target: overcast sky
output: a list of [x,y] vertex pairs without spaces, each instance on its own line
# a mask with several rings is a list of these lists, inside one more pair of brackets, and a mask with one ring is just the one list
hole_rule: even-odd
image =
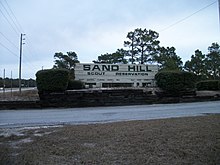
[[218,4],[217,0],[0,0],[0,77],[3,77],[3,70],[6,69],[6,76],[10,77],[12,72],[14,78],[18,78],[19,51],[20,33],[26,33],[23,47],[22,78],[35,78],[35,73],[43,67],[45,69],[52,68],[54,61],[53,55],[57,52],[62,52],[75,51],[77,54],[81,63],[86,62],[91,62],[96,59],[100,55],[106,53],[113,53],[119,48],[124,48],[123,43],[126,39],[127,33],[137,28],[150,29],[158,32],[161,46],[169,47],[174,46],[178,55],[181,57],[184,62],[189,59],[196,49],[200,49],[203,53],[207,53],[207,48],[214,42],[220,43],[220,30],[218,12]]

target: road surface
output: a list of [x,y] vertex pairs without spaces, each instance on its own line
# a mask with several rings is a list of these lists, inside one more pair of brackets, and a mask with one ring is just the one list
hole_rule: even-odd
[[[14,92],[18,92],[19,90],[19,88],[4,88],[6,89],[0,88],[0,93],[4,93],[5,91],[5,93]],[[36,90],[36,87],[24,87],[26,88],[21,88],[21,91],[34,90]]]
[[69,124],[82,124],[101,123],[122,121],[135,120],[145,120],[167,118],[178,117],[193,116],[197,116],[207,114],[213,114],[220,113],[220,101],[213,102],[204,102],[192,103],[170,104],[162,104],[148,105],[128,106],[106,107],[79,108],[59,109],[30,110],[0,110],[0,128],[5,128],[33,126],[58,125]]

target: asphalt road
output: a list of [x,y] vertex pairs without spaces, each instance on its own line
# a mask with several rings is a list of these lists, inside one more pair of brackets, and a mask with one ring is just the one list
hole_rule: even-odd
[[80,124],[101,123],[121,121],[136,120],[145,120],[167,118],[178,117],[193,116],[197,116],[207,114],[212,114],[220,113],[220,101],[216,101],[214,102],[204,102],[192,103],[170,104],[162,104],[148,105],[128,106],[106,107],[79,108],[59,109],[30,110],[4,110],[0,111],[0,128],[4,128],[34,126],[58,125],[69,124]]
[[[19,88],[11,88],[13,89],[9,88],[4,88],[6,89],[0,88],[0,93],[4,93],[5,91],[5,93],[14,92],[18,92],[19,90]],[[24,87],[26,88],[21,88],[21,91],[34,90],[37,88],[35,87]]]

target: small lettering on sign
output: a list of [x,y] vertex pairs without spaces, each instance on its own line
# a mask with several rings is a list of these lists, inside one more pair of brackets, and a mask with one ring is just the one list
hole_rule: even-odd
[[105,72],[87,72],[87,75],[105,75]]
[[137,72],[131,72],[133,73],[127,72],[118,72],[117,71],[116,76],[148,76],[148,73],[147,73],[141,72],[143,73]]

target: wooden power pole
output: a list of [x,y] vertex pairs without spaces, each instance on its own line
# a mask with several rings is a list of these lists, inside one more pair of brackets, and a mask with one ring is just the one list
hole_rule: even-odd
[[22,56],[22,46],[24,43],[23,42],[24,38],[22,37],[26,34],[21,34],[20,41],[20,52],[19,65],[19,92],[21,95],[21,70]]

